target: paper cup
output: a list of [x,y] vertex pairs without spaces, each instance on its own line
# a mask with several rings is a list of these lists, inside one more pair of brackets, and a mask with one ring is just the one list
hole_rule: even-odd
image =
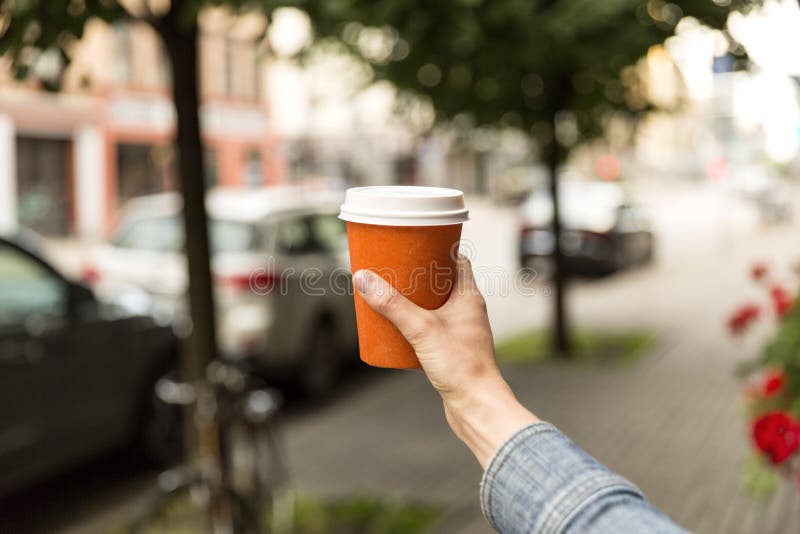
[[[346,221],[352,272],[367,268],[380,275],[414,303],[428,309],[435,309],[446,303],[455,281],[457,252],[463,222],[467,220],[468,213],[464,205],[463,193],[455,189],[400,186],[349,188],[339,217]],[[411,346],[393,324],[376,312],[355,291],[355,306],[361,359],[369,365],[392,368],[419,368],[420,364]]]

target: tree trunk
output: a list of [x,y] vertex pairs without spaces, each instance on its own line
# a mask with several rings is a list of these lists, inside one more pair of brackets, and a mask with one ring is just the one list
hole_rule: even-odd
[[154,25],[163,40],[171,65],[173,98],[177,121],[176,143],[177,147],[179,182],[183,200],[182,214],[185,231],[185,252],[188,274],[188,296],[191,325],[188,341],[181,355],[181,378],[194,384],[197,398],[195,403],[185,414],[187,453],[207,466],[213,465],[213,470],[205,475],[211,482],[211,489],[205,512],[208,532],[234,532],[231,511],[224,498],[223,482],[228,476],[220,457],[219,442],[219,430],[216,419],[210,414],[216,406],[214,392],[205,379],[205,371],[208,365],[217,355],[211,262],[205,201],[205,185],[199,116],[198,75],[198,31],[196,21],[181,20],[182,1],[173,0],[168,13]]
[[174,15],[163,19],[157,28],[164,41],[171,64],[173,97],[177,118],[177,147],[179,182],[183,200],[183,220],[185,228],[185,248],[188,271],[188,299],[192,326],[188,341],[181,360],[181,373],[184,380],[194,381],[203,377],[206,366],[216,355],[215,313],[212,288],[212,280],[205,199],[205,184],[198,110],[199,106],[197,69],[198,43],[198,33],[196,25],[184,28],[179,25],[178,16]]
[[[561,356],[568,356],[571,352],[571,346],[565,302],[565,295],[567,287],[567,274],[564,267],[564,257],[562,249],[558,178],[558,169],[563,157],[562,150],[554,134],[553,139],[545,146],[545,156],[548,173],[550,193],[553,205],[553,215],[552,228],[554,239],[554,247],[552,252],[553,270],[553,291],[552,342],[554,351]],[[555,132],[555,123],[553,119],[552,124]]]

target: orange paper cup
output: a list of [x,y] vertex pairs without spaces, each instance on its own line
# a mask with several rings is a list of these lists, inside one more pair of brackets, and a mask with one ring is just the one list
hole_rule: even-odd
[[[346,221],[352,272],[366,268],[380,275],[414,303],[427,309],[437,309],[446,302],[455,282],[457,253],[463,222],[467,215],[461,191],[439,188],[389,186],[381,187],[357,188],[349,190],[340,217]],[[391,368],[419,368],[420,364],[411,346],[393,324],[371,308],[356,291],[355,306],[361,359],[368,365]]]

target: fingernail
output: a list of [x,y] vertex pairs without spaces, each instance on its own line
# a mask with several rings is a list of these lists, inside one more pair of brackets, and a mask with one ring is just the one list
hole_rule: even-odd
[[363,269],[356,272],[353,277],[354,284],[356,288],[360,293],[365,294],[369,293],[371,291],[372,281],[372,274],[367,270]]

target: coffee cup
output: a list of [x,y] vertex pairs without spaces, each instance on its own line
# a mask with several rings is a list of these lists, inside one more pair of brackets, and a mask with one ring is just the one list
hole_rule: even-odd
[[[339,215],[346,223],[352,272],[367,268],[382,277],[412,302],[426,309],[437,309],[446,302],[455,283],[457,254],[463,224],[468,218],[463,192],[454,189],[412,186],[374,186],[348,189]],[[392,323],[375,311],[355,292],[355,305],[360,355],[363,361],[372,366],[392,368],[419,368],[420,364],[412,347]]]

